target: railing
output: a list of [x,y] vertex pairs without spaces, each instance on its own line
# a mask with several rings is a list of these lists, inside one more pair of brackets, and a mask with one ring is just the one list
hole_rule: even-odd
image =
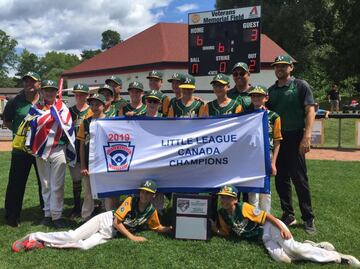
[[323,129],[324,143],[319,145],[312,146],[313,148],[326,149],[343,149],[360,150],[360,148],[356,141],[358,138],[358,133],[360,130],[355,126],[358,125],[359,127],[360,114],[350,114],[340,113],[338,114],[330,114],[327,120],[324,117],[324,115],[316,116],[316,119],[323,119],[324,128]]

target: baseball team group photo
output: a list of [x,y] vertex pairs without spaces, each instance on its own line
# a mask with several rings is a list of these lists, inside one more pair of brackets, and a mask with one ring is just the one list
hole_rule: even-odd
[[[311,56],[316,65],[312,66],[306,54],[294,53],[295,44],[277,41],[291,49],[290,54],[267,36],[272,33],[269,26],[287,28],[268,14],[279,8],[284,17],[305,7],[304,3],[269,4],[262,1],[215,1],[216,10],[206,11],[208,3],[186,4],[176,8],[177,1],[168,1],[163,10],[172,7],[187,15],[188,24],[174,23],[159,23],[125,40],[115,31],[103,33],[102,50],[80,54],[84,61],[62,68],[55,55],[45,63],[48,53],[36,63],[22,65],[25,49],[15,66],[6,61],[3,71],[7,78],[0,87],[1,132],[0,137],[0,190],[3,195],[0,211],[1,251],[1,268],[33,266],[41,268],[103,268],[113,266],[124,268],[281,268],[285,267],[360,268],[360,213],[357,201],[360,184],[359,177],[360,117],[354,101],[358,96],[356,75],[343,81],[326,66],[318,69],[320,54]],[[325,8],[324,0],[313,8],[323,12],[342,12],[337,0]],[[11,83],[7,72],[16,68],[17,72]],[[56,67],[50,74],[45,68],[52,64]],[[357,7],[346,2],[352,13]],[[352,100],[349,109],[344,100]],[[326,157],[331,153],[335,160]]]

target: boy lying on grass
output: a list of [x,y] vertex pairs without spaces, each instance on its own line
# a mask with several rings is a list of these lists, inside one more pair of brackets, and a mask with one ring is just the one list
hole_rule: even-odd
[[157,187],[154,181],[147,180],[139,187],[139,197],[127,197],[120,207],[115,212],[110,211],[97,215],[76,229],[64,232],[52,232],[48,233],[40,232],[31,233],[13,243],[12,248],[13,252],[18,252],[22,250],[30,250],[38,248],[50,247],[55,248],[76,248],[86,250],[100,244],[106,243],[110,239],[116,237],[119,233],[132,241],[143,242],[146,238],[134,235],[133,232],[145,229],[150,229],[157,232],[164,233],[170,232],[172,228],[163,226],[160,224],[157,212],[151,202],[156,192]]
[[238,191],[234,186],[228,185],[221,188],[219,194],[221,207],[218,212],[218,217],[216,222],[211,220],[212,231],[216,234],[222,236],[227,236],[234,235],[242,239],[249,239],[261,236],[266,249],[274,260],[279,262],[290,263],[293,261],[306,260],[321,263],[328,263],[332,262],[337,263],[347,264],[351,266],[360,268],[360,263],[355,257],[337,252],[332,244],[328,242],[315,243],[311,241],[298,242],[293,239],[292,235],[284,223],[270,214],[255,207],[247,203],[242,203],[238,202],[237,197]]

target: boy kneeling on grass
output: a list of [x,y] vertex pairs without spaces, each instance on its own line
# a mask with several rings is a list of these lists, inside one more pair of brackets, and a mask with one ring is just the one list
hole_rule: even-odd
[[228,185],[221,188],[219,194],[221,207],[218,212],[217,222],[210,220],[212,231],[216,234],[222,236],[227,236],[234,235],[242,239],[252,239],[261,236],[266,249],[274,260],[279,262],[290,263],[293,261],[306,260],[321,263],[330,263],[330,262],[347,264],[354,267],[360,267],[360,262],[354,257],[349,255],[345,255],[337,252],[332,244],[328,242],[315,243],[311,241],[298,242],[293,239],[292,235],[284,223],[270,214],[255,207],[247,203],[238,202],[237,197],[238,191],[234,186]]
[[38,232],[29,234],[13,243],[12,248],[13,252],[18,252],[23,249],[28,250],[47,247],[58,248],[76,248],[86,250],[100,244],[106,243],[110,239],[116,237],[118,233],[133,241],[138,242],[146,241],[146,238],[134,235],[133,232],[141,230],[148,229],[161,233],[165,233],[170,232],[172,228],[163,226],[160,224],[157,212],[151,202],[156,192],[157,187],[154,181],[147,180],[139,187],[139,197],[127,197],[120,207],[115,211],[110,211],[97,215],[85,223],[75,230],[71,230],[66,232],[49,232],[51,233]]

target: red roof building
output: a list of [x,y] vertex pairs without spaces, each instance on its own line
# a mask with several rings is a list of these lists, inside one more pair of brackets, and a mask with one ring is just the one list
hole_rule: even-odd
[[[63,76],[68,79],[68,84],[70,87],[76,83],[83,82],[92,85],[98,85],[104,83],[105,79],[113,74],[127,77],[122,81],[129,81],[135,79],[143,81],[147,84],[145,77],[150,70],[157,69],[164,71],[165,78],[170,77],[173,72],[187,72],[188,56],[188,25],[176,23],[159,23],[133,36],[119,44],[64,72]],[[266,35],[262,34],[261,39],[261,73],[257,74],[251,74],[253,78],[267,75],[263,71],[270,71],[272,75],[271,82],[274,81],[273,71],[270,65],[276,56],[287,53]],[[205,79],[207,86],[209,78],[205,77],[200,77],[198,81],[200,82]],[[198,87],[199,90],[204,87]],[[270,83],[262,83],[266,85]]]

